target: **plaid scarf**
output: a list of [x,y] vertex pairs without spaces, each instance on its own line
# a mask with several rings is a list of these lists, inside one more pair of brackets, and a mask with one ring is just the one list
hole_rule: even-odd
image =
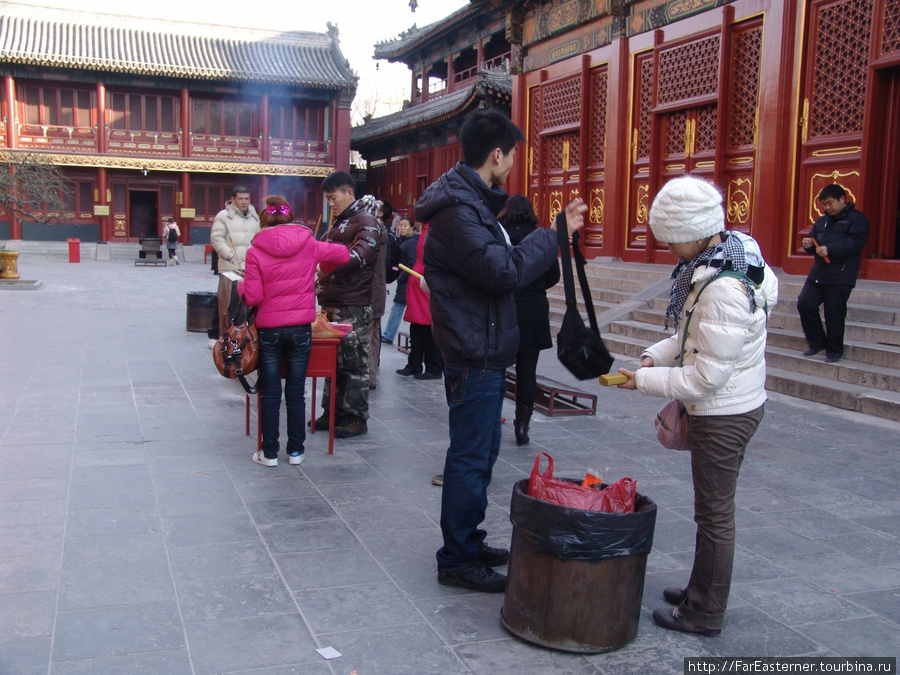
[[[743,239],[733,233],[723,232],[724,241],[711,246],[689,261],[681,258],[671,274],[674,281],[671,291],[669,304],[666,310],[664,329],[668,329],[670,317],[673,321],[673,328],[677,329],[684,304],[691,290],[694,271],[703,264],[719,269],[716,273],[725,270],[732,270],[746,274],[748,267]],[[755,294],[749,280],[741,280],[749,294],[751,312],[756,310]]]

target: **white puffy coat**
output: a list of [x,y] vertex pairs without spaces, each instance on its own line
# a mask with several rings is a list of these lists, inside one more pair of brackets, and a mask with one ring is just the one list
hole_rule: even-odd
[[[767,400],[765,389],[766,373],[765,355],[767,315],[763,309],[768,303],[768,312],[772,311],[778,299],[778,281],[773,271],[766,265],[762,285],[755,291],[757,310],[751,313],[748,292],[740,279],[725,277],[714,281],[703,291],[694,307],[698,291],[717,269],[701,265],[693,274],[691,291],[684,305],[676,334],[649,347],[642,356],[653,358],[654,367],[638,368],[636,375],[636,388],[643,394],[677,399],[683,402],[689,414],[698,416],[731,415],[753,411]],[[693,311],[685,347],[683,368],[678,366],[683,330],[687,325],[687,311]]]
[[[210,242],[219,256],[218,271],[243,271],[246,259],[247,250],[250,246],[253,238],[260,229],[259,217],[252,204],[248,205],[246,216],[238,210],[230,199],[226,204],[224,209],[217,214],[210,233]],[[235,261],[235,252],[239,259]]]

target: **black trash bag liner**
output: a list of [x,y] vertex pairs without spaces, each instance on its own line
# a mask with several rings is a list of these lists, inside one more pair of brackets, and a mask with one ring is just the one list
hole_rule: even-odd
[[522,479],[514,485],[511,503],[510,520],[522,536],[536,545],[540,551],[564,560],[578,560],[596,562],[615,557],[649,554],[652,547],[657,509],[656,504],[648,498],[638,493],[635,499],[635,513],[622,514],[583,510],[564,507],[537,499],[527,494],[528,479]]

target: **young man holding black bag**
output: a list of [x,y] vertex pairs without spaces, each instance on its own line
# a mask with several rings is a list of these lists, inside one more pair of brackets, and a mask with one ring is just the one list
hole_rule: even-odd
[[[477,528],[485,517],[488,487],[501,440],[500,420],[505,391],[505,369],[514,363],[519,340],[514,293],[544,273],[557,256],[558,246],[555,224],[548,230],[538,228],[514,247],[496,217],[506,202],[507,194],[502,187],[513,167],[517,143],[525,139],[520,129],[498,110],[475,111],[464,123],[460,136],[464,159],[429,187],[415,205],[416,219],[431,224],[424,250],[425,278],[429,287],[433,335],[445,362],[445,386],[449,410],[449,443],[443,475],[441,526],[444,545],[437,553],[438,580],[441,584],[485,592],[503,592],[507,577],[490,569],[507,563],[509,551],[485,545],[486,532]],[[582,227],[587,206],[577,199],[565,208],[570,235]]]

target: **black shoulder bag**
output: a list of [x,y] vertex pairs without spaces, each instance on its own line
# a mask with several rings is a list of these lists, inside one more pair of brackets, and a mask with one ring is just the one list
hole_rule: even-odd
[[586,275],[584,267],[585,261],[578,245],[579,233],[574,233],[572,244],[579,279],[590,324],[590,327],[585,326],[577,306],[565,214],[561,212],[557,218],[558,238],[561,255],[566,301],[566,310],[562,324],[557,336],[557,351],[559,360],[577,379],[584,380],[598,377],[609,372],[614,360],[600,336]]

